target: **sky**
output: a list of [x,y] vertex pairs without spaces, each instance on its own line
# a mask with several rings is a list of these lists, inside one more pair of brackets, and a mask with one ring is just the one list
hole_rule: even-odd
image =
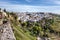
[[8,10],[8,11],[21,12],[49,12],[56,13],[60,14],[60,0],[0,0],[0,8],[4,9],[4,8]]

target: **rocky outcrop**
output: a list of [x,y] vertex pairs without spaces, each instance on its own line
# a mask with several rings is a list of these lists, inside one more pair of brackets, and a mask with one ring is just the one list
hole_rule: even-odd
[[10,24],[9,20],[5,20],[7,17],[7,15],[4,11],[0,10],[0,40],[16,40],[13,32]]
[[10,22],[7,22],[1,25],[0,26],[0,40],[16,40],[14,36],[14,34],[11,27]]

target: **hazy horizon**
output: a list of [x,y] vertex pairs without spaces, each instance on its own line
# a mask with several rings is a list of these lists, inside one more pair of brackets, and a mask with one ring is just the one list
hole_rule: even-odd
[[60,14],[60,0],[0,0],[0,8],[4,9],[4,8],[8,10],[9,11],[22,12],[49,12],[56,13]]

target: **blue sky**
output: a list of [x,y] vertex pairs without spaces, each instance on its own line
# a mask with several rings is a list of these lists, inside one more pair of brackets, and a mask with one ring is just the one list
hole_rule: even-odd
[[60,0],[0,0],[0,8],[4,9],[4,8],[8,10],[9,11],[22,12],[47,12],[60,13]]

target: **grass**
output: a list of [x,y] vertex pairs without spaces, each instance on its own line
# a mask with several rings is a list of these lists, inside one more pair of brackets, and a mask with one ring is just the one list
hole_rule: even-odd
[[[12,16],[11,20],[12,20],[12,23],[11,24],[12,24],[14,31],[14,34],[16,38],[16,40],[36,40],[36,37],[30,34],[31,32],[29,32],[27,29],[24,29],[24,27],[21,28],[20,26],[18,26],[20,24],[14,19],[14,17]],[[60,17],[57,16],[54,16],[54,23],[51,26],[53,30],[58,31],[60,32]],[[52,33],[49,33],[49,31],[47,31],[49,38],[51,38],[53,40],[55,39],[51,37],[55,37],[55,36],[58,37],[57,35],[55,35],[54,33],[52,34]],[[40,33],[41,35],[43,35],[43,32]],[[58,39],[57,37],[56,39]],[[23,29],[22,28],[23,28]],[[23,29],[24,29],[24,30]],[[26,32],[25,32],[26,31]]]
[[[36,40],[36,37],[33,37],[33,36],[28,33],[30,32],[24,32],[24,30],[20,28],[21,27],[13,24],[14,33],[16,38],[16,40]],[[27,29],[26,31],[28,31]]]

